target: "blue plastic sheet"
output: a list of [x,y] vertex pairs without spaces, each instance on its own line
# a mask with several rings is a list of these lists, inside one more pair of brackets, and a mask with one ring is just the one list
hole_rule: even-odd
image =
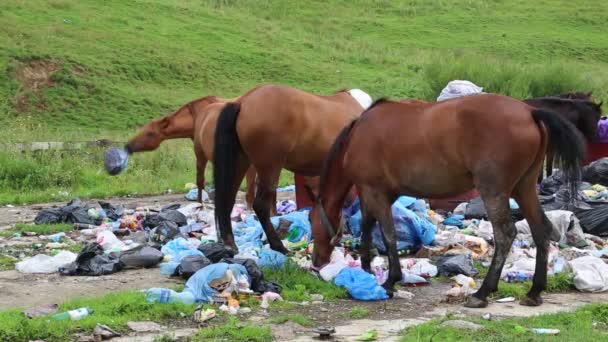
[[160,264],[161,274],[166,275],[174,275],[177,267],[180,263],[183,258],[190,255],[203,255],[199,250],[190,248],[188,242],[183,238],[179,238],[170,241],[161,248],[161,252],[165,255],[170,255],[170,261],[165,263]]
[[235,242],[238,247],[240,252],[250,251],[254,249],[262,246],[261,238],[264,233],[260,222],[253,215],[249,214],[245,216],[243,221],[236,223],[233,229],[233,233],[235,238]]
[[[187,200],[192,201],[197,201],[198,199],[198,188],[194,188],[190,190],[189,190],[187,194],[185,196]],[[204,201],[208,201],[209,199],[208,195],[203,189],[202,200]]]
[[245,275],[250,282],[250,279],[245,267],[239,264],[216,263],[205,267],[196,272],[186,283],[184,291],[189,291],[194,294],[195,297],[198,302],[211,302],[212,296],[218,293],[217,292],[207,284],[213,280],[223,277],[228,269],[230,269],[237,280],[240,275]]
[[278,192],[295,191],[296,189],[295,185],[288,185],[290,186],[280,187],[275,190]]
[[258,266],[263,267],[261,268],[267,267],[275,269],[278,269],[283,267],[287,259],[287,257],[281,253],[270,249],[261,249],[258,254],[258,261],[257,259]]
[[[435,240],[436,228],[430,221],[425,207],[423,203],[415,198],[406,196],[401,196],[395,202],[392,207],[393,218],[396,231],[397,247],[399,250],[412,249],[418,249],[423,245],[429,245]],[[352,235],[356,237],[361,237],[361,211],[359,210],[348,219],[348,227]],[[380,229],[377,223],[372,232],[373,244],[380,252],[386,252],[386,248],[383,241]],[[358,206],[358,198],[352,206]]]
[[374,276],[360,269],[350,268],[346,267],[339,272],[334,281],[336,285],[345,287],[349,293],[354,299],[367,301],[382,300],[389,298],[385,289],[378,284]]
[[276,230],[279,225],[279,221],[281,218],[292,222],[289,228],[288,241],[292,242],[296,242],[301,241],[303,237],[309,242],[312,238],[312,232],[311,225],[309,219],[309,210],[302,210],[300,211],[295,211],[285,215],[281,216],[272,217],[271,222]]

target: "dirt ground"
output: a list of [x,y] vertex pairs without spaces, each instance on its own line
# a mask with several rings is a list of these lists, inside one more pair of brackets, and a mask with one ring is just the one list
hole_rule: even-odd
[[[494,317],[509,316],[527,316],[533,314],[566,311],[588,303],[608,303],[608,294],[585,294],[577,293],[545,295],[545,304],[538,308],[521,307],[516,303],[491,303],[487,309],[466,309],[460,304],[448,304],[442,302],[451,284],[434,281],[430,286],[405,288],[416,296],[411,300],[397,298],[378,302],[362,302],[350,300],[341,300],[319,304],[299,304],[285,312],[300,313],[311,318],[316,326],[336,326],[336,341],[350,341],[368,329],[377,329],[380,340],[387,341],[396,340],[398,332],[411,325],[422,323],[432,318],[441,317],[449,313],[465,316],[479,317],[485,313],[491,313]],[[182,283],[181,279],[169,278],[161,275],[157,267],[150,269],[126,270],[111,275],[98,277],[63,277],[56,274],[46,275],[22,274],[14,270],[0,272],[0,310],[30,307],[43,304],[60,303],[74,298],[96,296],[121,290],[132,289],[138,290],[153,287],[167,287]],[[15,207],[0,207],[0,230],[9,228],[15,224],[32,222],[37,212],[42,209],[63,206],[66,202],[58,202]],[[131,198],[127,197],[108,199],[113,203],[120,203],[127,207],[143,206],[157,208],[174,203],[188,203],[182,194]],[[278,341],[313,341],[314,333],[308,328],[290,322],[282,325],[273,325],[273,334]],[[354,306],[364,307],[369,310],[369,315],[364,319],[352,319],[348,314]],[[153,340],[154,335],[122,337],[120,341],[140,341]],[[192,329],[169,329],[171,335],[192,334]],[[262,321],[267,319],[254,313],[244,316],[251,321]],[[279,193],[279,199],[294,198],[294,192]],[[97,200],[88,200],[89,204],[96,204]],[[242,192],[239,196],[239,202],[243,202]]]

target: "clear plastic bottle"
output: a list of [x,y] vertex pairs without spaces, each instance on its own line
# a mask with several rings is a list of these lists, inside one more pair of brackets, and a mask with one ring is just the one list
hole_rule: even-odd
[[196,301],[194,295],[189,291],[184,290],[183,292],[179,293],[170,289],[164,288],[150,288],[146,293],[146,301],[153,303],[171,303],[194,304]]
[[80,308],[78,309],[60,313],[53,315],[52,318],[54,320],[80,320],[88,316],[89,315],[94,313],[94,309],[89,307],[83,307],[85,308]]

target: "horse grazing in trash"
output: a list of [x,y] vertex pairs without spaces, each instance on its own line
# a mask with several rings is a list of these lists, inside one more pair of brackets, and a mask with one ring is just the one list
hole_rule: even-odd
[[[583,135],[589,141],[595,141],[597,138],[597,126],[602,114],[602,102],[596,103],[590,100],[591,93],[585,93],[577,92],[558,95],[558,97],[541,97],[522,100],[527,104],[537,108],[549,111],[561,116],[574,125]],[[553,171],[553,164],[555,152],[554,147],[550,145],[547,151],[545,170],[547,177],[551,175]],[[541,171],[538,181],[540,182],[544,176]]]
[[287,252],[270,221],[269,197],[275,191],[282,168],[304,176],[313,177],[319,175],[327,153],[335,138],[343,127],[361,114],[365,106],[371,105],[371,98],[363,93],[368,99],[368,104],[360,104],[358,99],[362,92],[358,90],[342,91],[330,96],[321,96],[308,93],[291,87],[275,85],[263,85],[253,89],[233,102],[226,104],[219,117],[215,134],[214,153],[215,210],[216,220],[224,245],[238,251],[233,237],[230,214],[234,204],[237,187],[249,165],[253,165],[257,172],[258,181],[253,208],[265,232],[272,249],[283,253]]
[[391,208],[392,203],[402,194],[419,197],[442,198],[465,192],[475,187],[480,192],[494,230],[495,251],[489,271],[481,287],[464,305],[471,307],[487,307],[487,296],[497,288],[502,269],[517,232],[510,214],[509,198],[514,196],[531,227],[534,242],[538,247],[533,286],[520,304],[534,306],[543,303],[540,295],[546,285],[549,238],[553,226],[542,210],[536,193],[536,182],[548,144],[556,145],[556,155],[572,188],[576,190],[580,177],[580,161],[584,158],[585,142],[574,126],[558,115],[532,107],[512,98],[494,94],[482,94],[432,103],[404,103],[382,100],[376,102],[356,120],[344,128],[331,147],[321,178],[320,193],[310,215],[314,237],[313,266],[319,268],[329,263],[331,253],[341,234],[339,224],[345,195],[354,184],[359,192],[362,214],[361,228],[362,234],[361,254],[363,270],[370,271],[370,250],[372,229],[376,222],[380,223],[384,242],[387,247],[390,267],[388,279],[384,286],[391,294],[394,284],[402,279]]
[[[136,136],[127,143],[125,147],[129,154],[137,152],[152,151],[157,149],[163,141],[172,139],[187,138],[193,139],[195,135],[195,122],[197,113],[204,111],[206,107],[213,105],[222,105],[233,99],[226,99],[213,96],[207,96],[189,102],[181,107],[173,113],[160,119],[153,120],[145,125]],[[205,177],[204,173],[207,162],[212,159],[210,154],[205,152],[212,152],[212,144],[210,149],[204,149],[199,145],[198,149],[195,145],[195,152],[197,159],[197,186],[199,190],[204,189]],[[256,174],[255,170],[252,166],[246,173],[247,187],[246,202],[249,209],[251,209],[254,195]],[[198,191],[198,202],[202,204],[202,191]],[[202,121],[207,112],[199,118]],[[272,198],[276,201],[276,195]]]

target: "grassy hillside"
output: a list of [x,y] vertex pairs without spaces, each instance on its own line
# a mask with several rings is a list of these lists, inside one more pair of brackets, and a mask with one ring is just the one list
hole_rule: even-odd
[[[345,0],[323,1],[301,0],[164,0],[114,1],[74,0],[3,0],[0,4],[0,128],[0,142],[31,140],[73,140],[99,138],[127,139],[141,123],[171,111],[188,100],[204,95],[235,96],[260,83],[282,83],[321,93],[329,93],[341,88],[362,88],[375,96],[434,98],[450,79],[469,79],[491,91],[518,97],[538,96],[573,90],[594,90],[598,98],[608,99],[608,36],[603,28],[608,16],[608,1],[576,0],[527,1],[521,0]],[[87,187],[86,182],[105,184],[110,192],[119,185],[101,175],[97,160],[77,162],[83,172],[94,176],[74,179],[69,185],[59,182],[58,187]],[[165,153],[161,163],[173,158],[192,159],[190,147],[185,143],[168,147],[181,152]],[[7,188],[15,171],[9,163],[0,167],[0,193]],[[119,182],[137,183],[136,174],[148,166],[136,159],[129,172]],[[17,156],[33,163],[63,163],[64,158]],[[192,179],[193,166],[185,170],[180,171],[184,178]],[[157,172],[152,179],[166,177],[179,171],[172,170],[167,174]],[[13,153],[5,152],[4,160],[15,159]],[[53,181],[59,176],[57,172],[46,175]],[[149,189],[143,183],[139,191]],[[28,191],[36,188],[16,187]]]

